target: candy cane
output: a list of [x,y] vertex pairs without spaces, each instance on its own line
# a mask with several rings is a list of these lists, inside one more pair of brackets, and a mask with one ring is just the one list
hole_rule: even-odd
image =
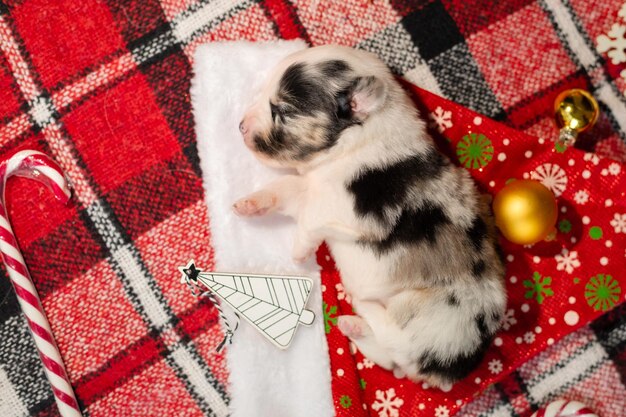
[[64,203],[69,202],[70,192],[67,182],[61,170],[56,163],[44,154],[31,150],[26,150],[15,153],[12,157],[0,162],[1,187],[0,192],[0,250],[6,268],[17,295],[20,306],[26,318],[43,364],[46,375],[50,384],[59,410],[62,417],[78,417],[82,416],[75,396],[66,373],[61,356],[53,336],[39,297],[33,284],[8,219],[4,197],[7,179],[14,175],[36,179],[49,187],[57,199]]
[[543,408],[534,413],[531,417],[598,417],[594,412],[583,404],[577,401],[558,400],[550,403]]

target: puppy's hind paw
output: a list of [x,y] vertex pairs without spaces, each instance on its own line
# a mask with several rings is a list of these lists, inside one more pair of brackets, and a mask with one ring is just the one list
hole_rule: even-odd
[[243,217],[261,216],[267,213],[276,206],[276,196],[270,193],[259,192],[239,200],[233,204],[233,209],[236,214]]
[[403,370],[396,366],[393,370],[393,374],[395,378],[400,379],[404,378],[408,375]]
[[369,334],[371,330],[365,321],[361,317],[352,315],[343,315],[338,317],[337,326],[342,333],[347,337],[351,339],[358,339],[363,337]]

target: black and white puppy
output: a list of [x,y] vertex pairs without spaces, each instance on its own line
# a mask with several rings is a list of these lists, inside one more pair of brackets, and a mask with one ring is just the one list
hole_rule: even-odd
[[272,166],[294,168],[298,174],[285,176],[235,203],[233,208],[240,216],[255,216],[277,211],[298,221],[292,257],[300,262],[313,254],[322,241],[326,241],[335,259],[347,292],[351,294],[356,315],[338,317],[338,328],[352,340],[366,357],[400,377],[406,376],[443,388],[465,376],[479,364],[494,334],[499,328],[506,300],[503,282],[504,269],[496,247],[495,231],[489,210],[466,171],[451,164],[449,160],[437,151],[414,105],[382,62],[369,53],[338,46],[322,46],[294,53],[278,65],[255,103],[245,115],[239,127],[246,145],[263,162]]

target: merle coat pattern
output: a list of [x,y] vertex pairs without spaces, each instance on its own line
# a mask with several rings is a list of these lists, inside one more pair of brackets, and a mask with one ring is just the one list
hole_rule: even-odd
[[406,376],[444,388],[466,375],[480,363],[485,350],[499,327],[506,301],[503,283],[504,268],[498,254],[494,228],[489,210],[466,171],[455,166],[435,148],[416,109],[386,67],[372,54],[339,46],[323,46],[309,49],[292,55],[279,64],[255,103],[244,116],[240,127],[245,143],[261,161],[272,166],[293,168],[295,172],[236,202],[233,209],[241,216],[252,216],[276,212],[293,217],[298,222],[292,257],[299,262],[308,258],[322,241],[326,241],[335,259],[347,292],[351,294],[356,315],[338,317],[338,328],[355,343],[365,356],[400,377]]

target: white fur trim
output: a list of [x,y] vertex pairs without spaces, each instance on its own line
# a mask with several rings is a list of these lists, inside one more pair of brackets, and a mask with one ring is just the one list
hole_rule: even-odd
[[247,219],[236,217],[230,208],[233,202],[277,178],[279,174],[261,165],[245,147],[237,128],[246,108],[252,103],[253,93],[267,77],[271,68],[281,59],[292,52],[307,47],[303,41],[282,41],[273,43],[228,42],[203,45],[197,48],[191,92],[198,144],[211,228],[212,244],[215,250],[215,267],[217,271],[279,274],[283,273],[308,275],[315,283],[308,306],[317,316],[311,327],[300,326],[289,349],[285,351],[279,350],[245,322],[241,323],[226,354],[230,375],[231,412],[233,417],[266,416],[321,417],[334,415],[331,391],[330,367],[322,315],[319,267],[312,261],[297,267],[290,258],[295,226],[291,220],[272,215],[262,219]]

